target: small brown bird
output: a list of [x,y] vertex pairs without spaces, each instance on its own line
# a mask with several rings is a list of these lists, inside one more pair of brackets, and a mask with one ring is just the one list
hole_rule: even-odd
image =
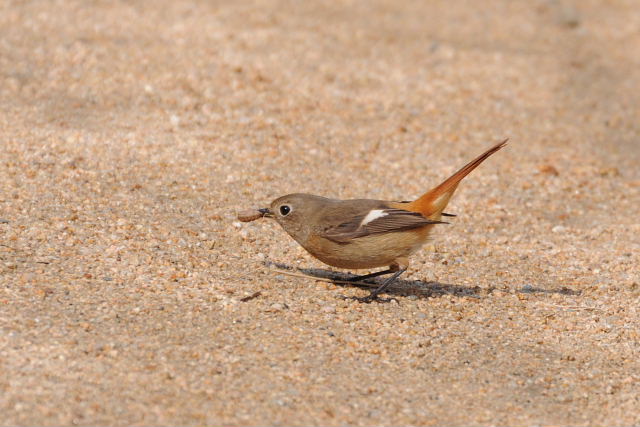
[[393,273],[382,285],[363,298],[353,298],[363,302],[372,302],[406,270],[409,264],[408,257],[419,249],[429,238],[429,234],[435,225],[447,223],[441,220],[443,216],[456,216],[443,212],[461,180],[485,160],[506,145],[506,139],[482,154],[437,186],[412,202],[400,202],[365,199],[341,200],[300,193],[285,195],[274,200],[268,208],[241,213],[238,219],[248,221],[263,217],[274,217],[285,231],[313,256],[330,266],[352,269],[366,269],[385,266],[390,267],[385,270],[352,278],[356,281]]

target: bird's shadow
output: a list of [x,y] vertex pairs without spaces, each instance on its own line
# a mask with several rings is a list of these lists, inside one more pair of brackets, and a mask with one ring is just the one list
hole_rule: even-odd
[[[475,298],[482,298],[497,289],[504,291],[504,287],[489,286],[491,287],[465,286],[442,283],[434,281],[408,280],[398,279],[384,292],[390,295],[401,296],[409,296],[413,295],[419,298],[441,297],[446,295],[463,296]],[[331,280],[336,285],[346,287],[353,287],[374,289],[384,283],[385,277],[366,280],[366,284],[358,283],[343,283],[359,276],[353,274],[315,268],[300,268],[270,261],[263,263],[268,267],[274,267],[281,270],[296,272],[312,277]],[[525,285],[518,288],[515,292],[526,294],[546,294],[579,295],[580,291],[574,290],[564,287],[553,289],[540,288],[529,285]]]

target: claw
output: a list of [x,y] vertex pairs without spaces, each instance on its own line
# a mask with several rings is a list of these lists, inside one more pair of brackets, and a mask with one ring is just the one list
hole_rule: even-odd
[[346,300],[354,300],[363,303],[369,304],[374,301],[380,303],[389,303],[394,301],[399,304],[399,302],[395,297],[387,298],[381,298],[374,294],[371,294],[364,297],[350,296],[339,295],[339,298]]

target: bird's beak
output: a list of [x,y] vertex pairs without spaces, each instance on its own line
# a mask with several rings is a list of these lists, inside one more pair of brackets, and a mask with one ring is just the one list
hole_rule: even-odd
[[272,212],[269,208],[261,208],[257,210],[262,214],[263,217],[271,218],[274,216]]

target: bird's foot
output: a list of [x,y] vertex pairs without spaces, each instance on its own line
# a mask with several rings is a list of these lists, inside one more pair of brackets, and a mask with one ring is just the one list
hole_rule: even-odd
[[395,302],[399,304],[399,302],[396,298],[392,297],[388,298],[381,298],[376,294],[372,293],[364,297],[350,296],[339,295],[339,297],[345,300],[353,300],[357,301],[361,303],[366,303],[368,304],[372,302],[385,303]]

